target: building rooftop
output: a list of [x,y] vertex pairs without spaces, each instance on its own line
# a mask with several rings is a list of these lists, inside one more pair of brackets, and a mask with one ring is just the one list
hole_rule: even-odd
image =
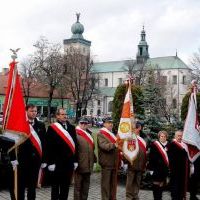
[[[168,70],[169,69],[189,69],[189,68],[179,57],[175,56],[165,56],[167,57],[163,57],[149,58],[147,61],[147,67],[154,69]],[[116,72],[120,72],[127,71],[128,68],[127,63],[127,62],[132,61],[130,62],[135,62],[135,60],[123,60],[119,61],[115,61],[103,62],[94,63],[92,71],[97,73]],[[139,68],[139,65],[136,65],[136,68]]]
[[99,90],[100,94],[104,96],[112,96],[113,98],[116,88],[117,87],[101,87]]
[[[28,97],[44,98],[48,98],[48,87],[45,85],[35,81],[30,87],[31,87],[30,92],[30,96]],[[6,91],[8,75],[0,75],[0,95],[5,95]],[[57,99],[61,98],[61,96],[57,90],[55,90],[54,93],[53,98],[59,98]],[[65,96],[66,97],[62,97],[65,99],[69,98]]]

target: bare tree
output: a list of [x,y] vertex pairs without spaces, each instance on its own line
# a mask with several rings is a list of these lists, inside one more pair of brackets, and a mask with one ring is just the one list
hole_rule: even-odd
[[54,92],[58,87],[64,76],[64,69],[63,56],[61,52],[61,45],[59,44],[53,44],[49,43],[47,39],[45,37],[41,37],[35,44],[34,46],[36,50],[33,56],[34,63],[36,68],[36,74],[38,81],[46,85],[48,89],[48,120],[50,123],[51,119],[51,104]]
[[68,82],[69,88],[76,106],[76,122],[81,115],[86,113],[86,110],[88,102],[91,98],[95,90],[96,76],[92,74],[91,73],[93,63],[90,59],[90,57],[88,54],[87,56],[80,53],[79,49],[73,48],[71,48],[69,52],[68,50],[65,55],[65,75]]
[[145,83],[145,79],[147,72],[147,68],[146,63],[136,64],[138,63],[134,60],[126,60],[125,63],[126,67],[124,67],[124,70],[127,71],[130,76],[135,77],[136,81],[136,84],[139,85],[143,85]]
[[199,84],[200,80],[200,49],[199,47],[198,51],[193,54],[193,56],[190,61],[190,64],[193,70],[193,79],[195,79]]
[[35,77],[36,70],[35,66],[33,62],[33,58],[30,56],[28,57],[24,60],[24,61],[20,63],[20,73],[22,77],[22,86],[24,94],[26,104],[27,104],[29,99],[31,90],[32,90],[35,85],[36,80]]

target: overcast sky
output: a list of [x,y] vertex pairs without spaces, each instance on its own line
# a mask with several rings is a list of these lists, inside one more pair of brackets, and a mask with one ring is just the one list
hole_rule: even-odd
[[84,26],[85,30],[83,34],[85,39],[92,41],[91,51],[97,61],[101,61],[120,60],[130,58],[135,58],[143,24],[145,25],[146,39],[149,45],[149,49],[150,57],[170,56],[175,55],[177,49],[179,57],[188,64],[192,55],[200,46],[200,0],[107,0],[7,0],[1,2],[0,11],[0,68],[7,67],[10,60],[10,48],[14,49],[20,47],[21,49],[18,55],[18,62],[22,61],[25,57],[34,52],[33,44],[38,40],[40,36],[46,36],[50,42],[63,43],[63,39],[67,39],[71,37],[71,26],[76,20],[75,12],[81,12],[80,21]]

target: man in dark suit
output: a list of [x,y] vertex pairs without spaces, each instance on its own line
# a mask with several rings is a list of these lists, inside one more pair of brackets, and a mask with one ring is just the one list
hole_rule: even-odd
[[51,173],[51,200],[64,200],[68,199],[69,185],[70,187],[71,180],[75,166],[76,168],[78,164],[74,162],[77,161],[76,153],[77,149],[77,144],[75,127],[68,122],[65,110],[63,108],[59,108],[56,112],[56,116],[57,122],[51,124],[48,128],[47,134],[48,164],[48,168]]
[[150,148],[149,159],[149,166],[150,172],[152,176],[153,182],[153,192],[154,200],[161,200],[164,187],[165,187],[168,181],[169,169],[169,161],[167,151],[168,153],[168,147],[169,145],[167,141],[168,135],[169,134],[165,131],[159,131],[158,136],[158,141],[154,141],[152,144]]
[[13,157],[11,154],[11,161],[13,168],[18,167],[18,200],[24,200],[25,198],[25,190],[27,187],[27,200],[35,200],[36,196],[36,189],[38,180],[38,176],[40,168],[44,168],[46,166],[45,159],[45,137],[46,131],[44,123],[40,122],[36,117],[37,113],[37,108],[34,104],[30,104],[26,106],[26,109],[27,115],[29,122],[32,135],[23,143],[18,147],[17,159],[12,159]]
[[189,168],[189,161],[188,156],[186,150],[186,145],[182,142],[182,138],[183,132],[180,130],[175,132],[175,137],[169,146],[168,154],[169,156],[170,171],[170,175],[171,181],[170,179],[171,187],[171,194],[172,200],[182,200],[186,198],[187,185]]

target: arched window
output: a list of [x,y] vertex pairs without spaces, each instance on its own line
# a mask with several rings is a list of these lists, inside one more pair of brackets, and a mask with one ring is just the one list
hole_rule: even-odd
[[114,101],[110,101],[108,104],[108,112],[112,112],[113,102]]
[[99,109],[98,108],[97,113],[98,116],[101,115],[101,110]]

